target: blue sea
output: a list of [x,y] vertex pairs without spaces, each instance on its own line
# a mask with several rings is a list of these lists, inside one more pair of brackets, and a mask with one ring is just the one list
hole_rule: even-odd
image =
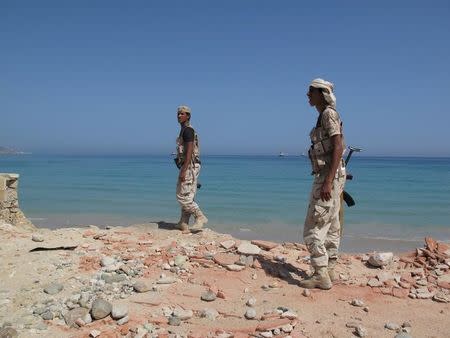
[[[19,189],[21,208],[35,225],[52,228],[91,224],[100,225],[125,225],[149,222],[176,222],[179,217],[179,208],[175,198],[177,171],[170,156],[55,156],[22,155],[18,156],[0,156],[0,172],[12,172],[21,174]],[[355,155],[347,168],[355,178],[347,182],[346,189],[356,201],[356,205],[345,210],[343,249],[348,251],[390,248],[394,251],[412,248],[423,242],[423,236],[430,235],[445,241],[450,241],[450,158],[413,158],[367,157]],[[202,156],[201,186],[196,198],[210,220],[208,227],[220,232],[229,233],[241,238],[255,238],[279,241],[300,241],[312,180],[309,161],[306,157],[250,156]]]

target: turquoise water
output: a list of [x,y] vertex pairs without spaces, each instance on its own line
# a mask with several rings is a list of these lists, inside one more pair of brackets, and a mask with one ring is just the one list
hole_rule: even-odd
[[[0,156],[0,171],[20,173],[20,195],[21,209],[39,226],[59,227],[87,224],[111,225],[161,221],[176,222],[179,216],[179,209],[174,195],[177,171],[170,156],[91,157],[23,155],[25,156]],[[271,238],[278,240],[298,240],[300,228],[304,220],[312,178],[308,160],[303,157],[237,156],[204,156],[200,181],[203,185],[198,194],[198,200],[210,220],[209,226],[217,231],[243,234],[248,233],[253,237]],[[353,157],[348,169],[354,176],[354,180],[347,182],[346,190],[355,198],[357,205],[346,209],[344,234],[348,238],[376,238],[418,240],[429,234],[444,240],[450,240],[450,158],[371,158],[358,156]]]

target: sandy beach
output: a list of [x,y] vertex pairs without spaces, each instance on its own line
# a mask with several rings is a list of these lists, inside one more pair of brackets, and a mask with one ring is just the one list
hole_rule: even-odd
[[296,284],[309,272],[308,253],[300,243],[241,240],[208,230],[195,234],[184,234],[173,228],[173,224],[160,222],[104,229],[93,226],[52,230],[44,229],[29,231],[4,223],[0,226],[0,235],[3,241],[1,249],[0,323],[3,327],[0,337],[266,337],[444,337],[449,335],[450,292],[450,246],[428,238],[422,249],[394,256],[379,267],[371,266],[371,253],[341,254],[338,267],[339,280],[330,291],[304,290]]

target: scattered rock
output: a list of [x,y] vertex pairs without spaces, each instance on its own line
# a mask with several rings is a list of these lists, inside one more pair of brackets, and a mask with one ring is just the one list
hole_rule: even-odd
[[391,252],[383,252],[381,253],[375,253],[371,255],[370,256],[368,260],[369,264],[375,267],[380,267],[385,266],[390,263],[393,259],[393,253]]
[[292,311],[288,311],[284,312],[281,316],[283,318],[287,318],[293,320],[291,319],[296,319],[298,318],[298,314]]
[[169,325],[174,326],[179,326],[181,323],[181,319],[175,316],[171,316],[169,319]]
[[400,330],[401,326],[395,323],[389,322],[387,323],[386,323],[384,327],[389,330],[396,331]]
[[138,282],[137,280],[133,286],[134,290],[139,293],[147,292],[151,290],[152,288],[152,286],[148,283],[146,281],[140,280]]
[[233,240],[226,240],[228,241],[224,241],[219,244],[224,248],[228,250],[229,249],[233,248],[235,246],[236,242]]
[[67,312],[64,316],[64,319],[66,323],[69,327],[78,327],[77,323],[76,325],[76,320],[81,318],[84,322],[85,315],[89,314],[89,310],[85,308],[81,307],[80,308],[76,308]]
[[118,274],[112,273],[114,274],[105,273],[103,275],[102,273],[101,279],[105,281],[105,283],[109,284],[122,282],[122,281],[126,280],[126,275],[124,274]]
[[239,246],[237,249],[238,252],[242,254],[249,255],[257,255],[260,253],[261,249],[257,246],[247,241],[243,241]]
[[101,259],[100,263],[102,267],[107,267],[115,264],[116,262],[116,260],[115,259],[111,257],[106,256]]
[[182,322],[183,321],[187,320],[193,317],[193,311],[191,310],[185,310],[180,308],[176,308],[173,312],[172,316],[179,318]]
[[253,308],[247,308],[245,315],[245,318],[250,320],[255,318],[256,316],[256,310]]
[[377,274],[377,279],[381,282],[383,283],[389,280],[393,280],[394,278],[393,274],[390,272],[386,272],[384,271]]
[[278,246],[279,246],[279,244],[274,242],[265,241],[261,240],[252,240],[251,243],[265,250],[270,250]]
[[248,267],[252,266],[253,264],[253,256],[251,256],[241,255],[239,259],[239,260],[238,264],[241,265]]
[[433,296],[433,300],[438,302],[445,303],[449,303],[450,301],[450,297],[446,295],[446,294],[442,292],[438,292]]
[[239,256],[235,254],[219,253],[217,253],[213,258],[214,262],[220,265],[225,266],[234,264],[239,260]]
[[86,325],[86,323],[80,318],[79,318],[74,322],[80,327],[82,327]]
[[359,299],[353,299],[351,303],[351,305],[358,307],[364,307],[364,305],[365,305],[363,301]]
[[52,312],[51,311],[47,311],[45,312],[41,315],[42,319],[47,320],[53,320],[54,317]]
[[38,233],[39,234],[33,234],[32,237],[32,241],[37,242],[42,242],[44,241],[44,237],[43,235]]
[[358,325],[355,329],[355,332],[356,336],[361,337],[366,337],[367,335],[367,331],[362,325]]
[[108,302],[107,301],[100,298],[96,298],[92,305],[91,312],[91,314],[92,318],[96,320],[101,319],[106,317],[111,313],[112,309],[112,305]]
[[113,303],[111,311],[111,317],[116,320],[120,319],[128,315],[128,305],[125,303]]
[[283,325],[281,328],[281,331],[285,333],[289,333],[292,332],[293,328],[291,324],[285,324],[287,325]]
[[367,283],[367,285],[373,288],[377,288],[383,286],[383,283],[379,281],[379,280],[375,278],[371,278]]
[[58,293],[64,289],[64,287],[62,284],[58,283],[53,283],[44,288],[44,292],[50,295],[53,295]]
[[274,336],[272,332],[273,331],[263,331],[265,332],[261,332],[258,334],[264,338],[272,338]]
[[201,312],[200,316],[204,318],[206,318],[213,321],[219,316],[219,314],[217,310],[213,308],[206,308]]
[[246,304],[247,306],[252,307],[256,304],[256,300],[255,298],[252,298],[248,299],[248,300]]
[[245,266],[244,265],[230,264],[231,265],[226,265],[226,269],[230,271],[237,271],[237,272],[241,271],[245,269]]
[[95,338],[99,336],[100,336],[101,332],[102,331],[96,330],[92,330],[89,335],[91,337]]
[[174,261],[174,265],[179,267],[183,267],[186,262],[187,262],[188,258],[185,256],[179,255],[175,257]]
[[123,325],[127,323],[128,323],[129,319],[129,316],[128,315],[124,317],[117,321],[118,326],[119,325]]
[[430,299],[434,297],[434,293],[430,292],[421,292],[416,294],[416,298],[421,299]]
[[308,289],[304,289],[302,293],[303,296],[306,297],[310,297],[311,295],[311,291]]
[[208,291],[202,294],[201,296],[201,300],[209,302],[216,300],[216,295],[213,291],[209,290]]
[[[277,329],[282,326],[290,323],[291,321],[290,319],[286,318],[277,318],[279,319],[267,320],[261,321],[256,328],[256,331],[264,331],[273,330]],[[280,333],[278,329],[278,335]],[[274,334],[276,335],[275,331]]]

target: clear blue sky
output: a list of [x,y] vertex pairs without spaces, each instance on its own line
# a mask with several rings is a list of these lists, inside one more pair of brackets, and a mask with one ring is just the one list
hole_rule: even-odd
[[449,128],[450,124],[450,3],[446,1],[268,1],[262,0],[216,1],[17,1],[1,0],[0,5],[0,145],[14,147],[26,151],[52,153],[151,153],[166,154],[173,151],[177,133],[176,106],[188,104],[193,110],[192,120],[200,135],[203,152],[209,154],[275,154],[281,151],[299,155],[309,144],[308,135],[317,114],[307,103],[305,94],[311,78],[323,77],[335,83],[338,108],[343,119],[347,143],[364,147],[366,155],[413,155],[450,156]]

